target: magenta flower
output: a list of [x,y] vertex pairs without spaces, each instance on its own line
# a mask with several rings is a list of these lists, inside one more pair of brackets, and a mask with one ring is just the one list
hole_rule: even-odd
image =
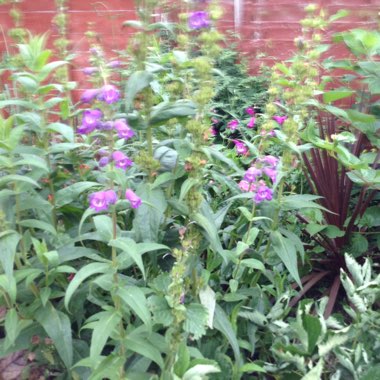
[[279,161],[279,158],[269,155],[268,155],[264,157],[259,160],[273,168],[276,168]]
[[244,143],[237,140],[233,140],[237,154],[246,155],[248,152],[248,148]]
[[266,185],[262,185],[258,187],[255,195],[253,199],[256,204],[260,203],[263,201],[268,200],[268,201],[272,200],[273,196],[273,190],[266,186]]
[[217,136],[218,132],[217,131],[214,127],[211,127],[209,130],[210,134],[213,136]]
[[118,133],[118,137],[127,140],[131,138],[135,135],[135,133],[128,125],[125,119],[118,119],[114,121],[114,126]]
[[231,120],[227,125],[227,129],[228,127],[231,131],[235,131],[237,128],[239,124],[239,121],[235,119],[233,120]]
[[264,137],[267,136],[275,137],[274,136],[276,135],[274,130],[267,131],[263,130],[261,130],[260,135]]
[[245,192],[254,192],[256,189],[256,185],[245,180],[241,180],[238,185],[241,190]]
[[244,176],[244,180],[248,181],[249,182],[255,182],[257,178],[258,177],[262,175],[262,170],[255,167],[250,167],[246,172]]
[[254,116],[255,115],[255,111],[254,111],[253,107],[249,107],[247,108],[246,108],[245,112],[251,116]]
[[85,75],[91,75],[99,71],[98,68],[94,67],[87,67],[82,70]]
[[99,89],[89,89],[84,91],[80,99],[82,103],[90,103],[96,98],[99,93]]
[[96,212],[108,210],[108,209],[111,204],[115,204],[117,201],[117,196],[114,190],[108,190],[106,191],[101,191],[90,194],[89,197],[90,208],[94,209]]
[[133,162],[122,152],[120,151],[116,151],[112,153],[112,158],[115,163],[115,167],[125,170],[129,167],[132,166]]
[[212,124],[216,124],[220,122],[219,121],[218,119],[213,117],[212,119],[211,117],[211,120]]
[[136,195],[131,189],[127,189],[125,194],[125,198],[130,202],[132,208],[136,209],[140,206],[142,202],[141,198]]
[[120,98],[120,92],[117,88],[117,87],[113,85],[107,84],[101,88],[98,97],[98,99],[107,103],[107,104],[111,104],[117,102]]
[[77,128],[78,133],[82,134],[86,134],[91,133],[94,129],[98,127],[101,121],[102,116],[103,116],[102,112],[98,109],[92,109],[90,110],[85,110],[82,117],[82,124],[81,126]]
[[209,27],[210,26],[210,22],[209,17],[207,12],[203,11],[199,11],[191,13],[188,19],[188,24],[190,29],[196,30]]
[[276,181],[277,175],[277,171],[274,169],[269,167],[265,167],[264,169],[263,167],[263,173],[267,176],[272,180],[272,183],[275,183]]
[[255,117],[251,117],[247,125],[248,128],[253,128],[255,125],[255,121],[256,121]]
[[287,116],[273,116],[273,118],[272,119],[276,121],[279,125],[283,125],[284,122],[287,118]]

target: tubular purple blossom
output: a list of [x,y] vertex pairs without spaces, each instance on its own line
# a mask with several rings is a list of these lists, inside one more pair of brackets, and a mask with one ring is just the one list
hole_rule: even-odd
[[253,128],[255,125],[256,118],[255,117],[251,117],[247,125],[248,128]]
[[273,199],[273,190],[266,186],[266,185],[262,185],[258,187],[255,195],[253,199],[256,204],[260,203],[263,201],[267,200],[269,201]]
[[120,92],[117,88],[116,86],[108,84],[108,85],[103,86],[100,90],[98,97],[99,100],[103,101],[108,104],[111,104],[117,102],[120,98]]
[[90,194],[89,197],[90,208],[94,209],[96,212],[108,210],[108,209],[111,204],[115,204],[117,201],[117,196],[114,190],[108,190],[106,191],[101,191]]
[[239,121],[235,119],[233,120],[231,120],[227,125],[227,129],[228,127],[231,131],[235,131],[237,128],[239,124]]
[[272,119],[276,121],[279,125],[283,125],[283,124],[287,118],[287,116],[276,116],[278,115],[274,116],[273,117]]
[[99,89],[89,89],[84,91],[80,99],[82,103],[90,103],[96,98],[99,93]]
[[255,111],[254,111],[253,107],[247,107],[245,111],[248,115],[253,116],[255,115]]
[[246,145],[244,143],[237,140],[233,140],[237,154],[246,155],[248,153],[248,149]]
[[94,67],[86,67],[82,70],[85,75],[91,75],[99,71],[98,68]]
[[115,163],[115,167],[125,170],[129,167],[132,166],[133,162],[122,152],[118,151],[116,151],[112,153],[112,158]]
[[262,170],[255,167],[250,167],[246,172],[243,179],[249,182],[254,182],[258,179],[256,178],[262,175]]
[[103,115],[101,111],[98,109],[92,109],[90,110],[85,110],[83,113],[82,120],[82,124],[81,126],[77,128],[77,132],[81,134],[86,134],[90,133],[96,128],[99,126],[101,119]]
[[107,157],[102,157],[98,162],[99,167],[105,167],[109,162],[109,158]]
[[118,133],[118,137],[127,140],[131,138],[135,135],[135,132],[130,128],[125,119],[118,119],[114,121],[114,126]]
[[136,209],[140,206],[142,202],[141,198],[136,195],[131,189],[127,189],[125,194],[125,198],[130,202],[132,208]]
[[210,22],[208,13],[204,11],[198,11],[190,14],[188,20],[188,24],[190,29],[196,30],[204,28],[208,28],[210,26]]

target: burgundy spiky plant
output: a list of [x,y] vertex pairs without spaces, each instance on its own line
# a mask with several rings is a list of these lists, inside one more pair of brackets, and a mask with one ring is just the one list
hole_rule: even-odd
[[[340,287],[340,268],[345,269],[345,262],[344,258],[345,248],[349,243],[352,233],[355,229],[355,222],[357,218],[362,216],[373,198],[375,191],[362,187],[353,208],[350,203],[353,195],[353,183],[347,175],[345,167],[339,163],[337,159],[324,149],[314,148],[307,154],[303,154],[304,168],[304,173],[314,194],[322,197],[319,202],[325,208],[331,212],[322,210],[326,224],[335,226],[345,234],[340,237],[330,238],[320,233],[310,237],[325,249],[325,254],[322,259],[312,260],[313,271],[302,279],[303,288],[297,296],[291,301],[291,305],[295,305],[302,297],[322,279],[330,281],[328,291],[329,299],[325,313],[325,318],[331,314],[335,305]],[[318,119],[320,138],[332,141],[331,136],[341,132],[344,127],[340,121],[333,115],[319,114]],[[358,132],[356,141],[351,147],[351,153],[358,157],[368,146],[368,141],[364,133]],[[308,223],[307,219],[301,215],[297,217],[304,223]]]

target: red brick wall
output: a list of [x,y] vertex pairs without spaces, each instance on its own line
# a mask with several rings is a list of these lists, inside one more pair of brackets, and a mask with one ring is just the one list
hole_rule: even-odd
[[[233,0],[220,0],[225,12],[220,25],[223,30],[232,30],[240,33],[241,39],[239,44],[241,49],[248,57],[253,72],[263,63],[270,64],[275,60],[289,58],[294,50],[293,40],[300,32],[299,20],[305,16],[304,8],[311,1],[299,0],[242,0],[241,25],[235,25],[236,15],[235,11],[237,2]],[[121,27],[122,22],[135,17],[133,0],[109,0],[105,1],[85,0],[69,0],[67,4],[68,20],[68,37],[72,42],[69,50],[78,55],[71,70],[71,80],[84,80],[80,73],[80,68],[88,65],[88,43],[84,34],[88,28],[88,22],[93,22],[101,43],[112,57],[112,50],[125,48],[131,29]],[[333,13],[340,9],[346,9],[352,12],[350,17],[337,21],[331,30],[327,31],[328,36],[335,32],[355,27],[376,28],[378,24],[380,7],[380,0],[318,0],[317,3],[325,8],[329,13]],[[42,33],[49,31],[51,41],[58,36],[56,28],[51,22],[56,13],[55,0],[25,0],[18,4],[24,15],[24,26],[34,33]],[[10,5],[0,5],[0,24],[6,36],[8,28],[13,27],[12,20],[9,16]],[[6,49],[4,38],[0,33],[0,53]],[[334,50],[334,55],[339,55],[340,50]]]

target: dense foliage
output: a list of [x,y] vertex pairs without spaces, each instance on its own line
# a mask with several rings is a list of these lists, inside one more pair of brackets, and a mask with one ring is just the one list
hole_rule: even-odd
[[[139,21],[126,21],[123,25],[136,31],[129,47],[110,60],[100,46],[92,39],[89,66],[83,69],[91,85],[74,104],[70,93],[75,87],[62,70],[71,60],[61,48],[59,61],[46,46],[46,36],[27,36],[17,46],[17,53],[4,58],[0,66],[5,90],[0,101],[0,318],[1,325],[0,366],[3,378],[116,379],[336,379],[374,379],[380,374],[379,315],[380,276],[378,272],[380,237],[379,114],[380,32],[358,29],[339,34],[333,44],[345,44],[354,59],[325,61],[322,74],[321,55],[330,48],[322,43],[324,30],[345,12],[328,17],[323,10],[308,5],[302,25],[304,34],[295,41],[297,51],[291,61],[279,63],[258,77],[249,76],[235,49],[223,49],[224,38],[214,26],[222,11],[216,1],[183,2],[176,7],[177,23],[154,22],[153,16],[158,1],[135,1]],[[334,73],[337,68],[348,72],[343,78]]]

